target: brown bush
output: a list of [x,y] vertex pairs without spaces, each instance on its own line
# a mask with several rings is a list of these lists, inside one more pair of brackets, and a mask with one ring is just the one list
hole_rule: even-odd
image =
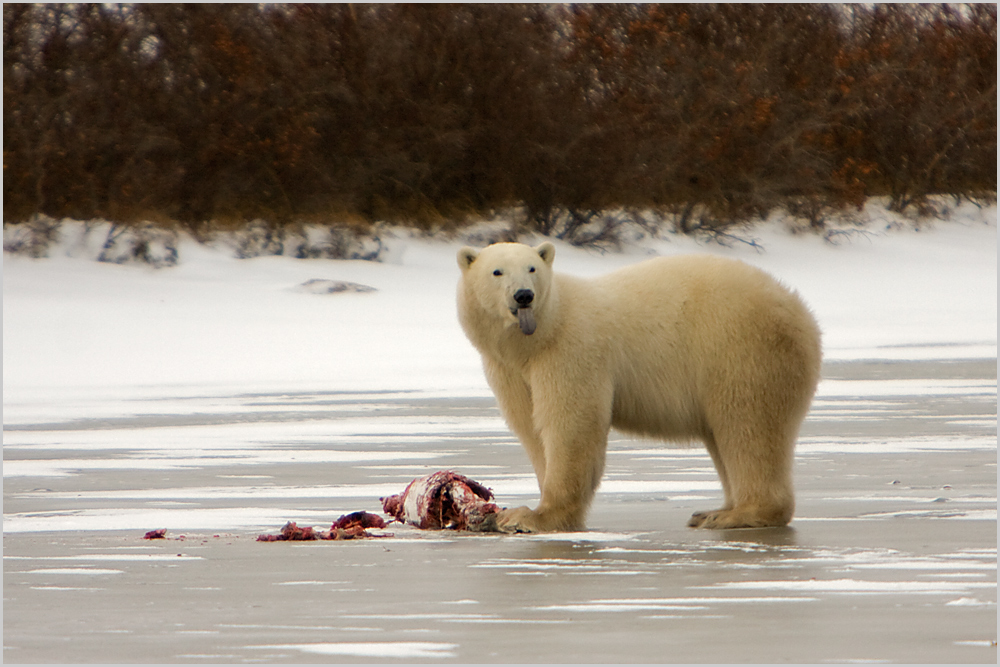
[[838,53],[839,84],[843,92],[841,120],[842,133],[837,160],[842,177],[863,181],[870,193],[891,195],[893,209],[902,210],[932,194],[996,191],[996,80],[997,42],[995,5],[947,6],[878,5],[853,9],[853,39]]
[[996,190],[996,5],[336,5],[4,5],[4,220],[13,223],[34,216],[105,218],[120,223],[179,221],[192,229],[265,220],[277,229],[292,222],[339,220],[357,225],[381,219],[426,226],[452,225],[496,210],[520,206],[529,228],[573,238],[607,237],[604,211],[646,208],[673,215],[679,230],[716,229],[786,206],[820,227],[827,212],[863,202],[870,195],[889,195],[894,208],[921,207],[929,195],[988,196]]

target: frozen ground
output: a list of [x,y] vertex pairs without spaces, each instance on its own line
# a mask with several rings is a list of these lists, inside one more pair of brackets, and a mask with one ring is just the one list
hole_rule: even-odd
[[[835,246],[772,224],[754,232],[765,248],[704,246],[686,239],[650,241],[610,255],[558,246],[556,268],[585,276],[654,254],[705,251],[741,257],[770,271],[803,294],[824,327],[827,366],[797,451],[797,516],[789,530],[702,532],[683,527],[690,512],[714,506],[720,491],[707,453],[616,438],[586,534],[507,537],[425,533],[395,525],[392,538],[350,543],[257,544],[256,534],[276,531],[286,520],[321,526],[354,509],[379,510],[378,498],[433,470],[453,468],[493,487],[502,505],[533,503],[538,492],[525,457],[504,426],[453,312],[457,244],[396,236],[385,264],[269,258],[236,261],[225,247],[182,244],[180,266],[161,270],[95,263],[81,228],[71,226],[48,260],[4,257],[4,662],[258,662],[357,661],[560,662],[996,662],[996,210],[965,209],[930,227],[884,231],[883,220]],[[345,280],[377,287],[377,293],[314,294],[297,288],[309,279]],[[142,541],[143,532],[166,527],[169,540]]]

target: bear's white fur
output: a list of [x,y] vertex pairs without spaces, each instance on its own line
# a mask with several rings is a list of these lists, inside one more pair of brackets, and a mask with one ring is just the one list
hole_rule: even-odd
[[458,314],[465,333],[482,356],[485,374],[506,420],[527,451],[542,491],[537,509],[523,507],[502,511],[497,525],[507,532],[526,532],[580,529],[602,475],[609,429],[672,440],[702,440],[711,455],[725,491],[721,509],[694,514],[688,525],[707,528],[782,526],[791,521],[794,505],[791,471],[795,441],[819,380],[821,360],[820,332],[814,318],[798,297],[764,272],[738,261],[699,255],[647,260],[592,280],[553,273],[554,246],[499,243],[479,251],[466,247],[459,251]]

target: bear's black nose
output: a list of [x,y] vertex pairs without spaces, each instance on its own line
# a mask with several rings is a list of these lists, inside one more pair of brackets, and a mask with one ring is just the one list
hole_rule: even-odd
[[533,301],[534,295],[533,291],[529,289],[520,289],[515,292],[514,297],[515,301],[522,307],[527,307]]

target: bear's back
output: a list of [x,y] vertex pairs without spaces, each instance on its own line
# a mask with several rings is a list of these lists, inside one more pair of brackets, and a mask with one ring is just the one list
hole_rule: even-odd
[[764,312],[776,317],[814,322],[811,314],[798,296],[767,273],[741,261],[707,255],[685,255],[652,259],[625,267],[595,279],[594,288],[612,311],[620,310],[619,318],[631,321],[658,320],[663,324],[675,323],[704,333],[706,326],[736,326],[745,319],[759,319]]
[[[591,288],[606,307],[594,326],[601,327],[600,336],[611,342],[607,351],[614,369],[616,426],[630,431],[672,435],[693,434],[704,419],[702,406],[707,391],[725,377],[730,382],[746,382],[756,374],[778,375],[803,372],[817,376],[820,362],[820,334],[815,320],[799,297],[766,273],[740,261],[706,255],[691,255],[648,260],[623,268],[594,280]],[[647,421],[655,414],[655,424]]]

